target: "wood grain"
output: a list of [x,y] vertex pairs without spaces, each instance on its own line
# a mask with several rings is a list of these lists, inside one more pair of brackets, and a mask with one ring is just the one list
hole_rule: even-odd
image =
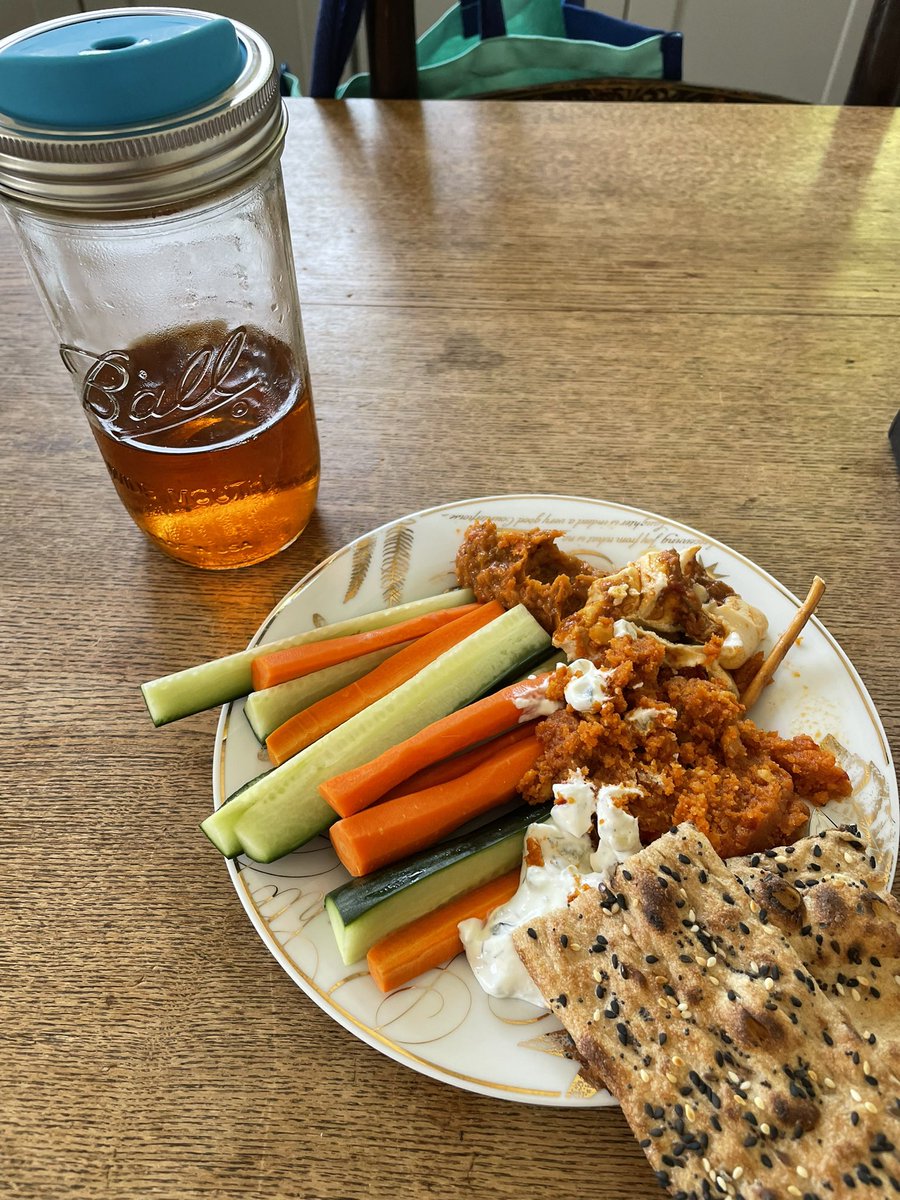
[[660,1194],[619,1113],[548,1110],[488,1100],[424,1079],[356,1041],[310,1003],[266,953],[197,824],[209,809],[214,713],[153,731],[136,688],[143,679],[243,646],[274,602],[320,558],[378,523],[440,501],[521,489],[594,495],[659,510],[736,546],[801,595],[816,572],[830,584],[820,615],[862,672],[896,751],[900,743],[897,476],[885,435],[900,401],[896,343],[900,274],[896,197],[900,127],[893,111],[746,106],[296,103],[284,164],[324,456],[320,505],[303,539],[272,562],[236,573],[204,574],[165,559],[142,540],[117,502],[8,231],[0,231],[0,327],[3,640],[0,745],[6,790],[3,882],[0,1165],[5,1193],[15,1198],[257,1197],[311,1200],[552,1196],[646,1200]]

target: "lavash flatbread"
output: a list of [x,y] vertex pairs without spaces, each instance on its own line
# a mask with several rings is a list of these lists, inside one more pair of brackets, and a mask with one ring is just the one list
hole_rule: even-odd
[[[900,1167],[895,1148],[900,1139],[896,1049],[870,1031],[866,1039],[810,974],[790,937],[745,890],[701,834],[685,825],[658,840],[620,868],[609,892],[585,891],[567,908],[518,931],[514,940],[520,956],[595,1079],[602,1080],[617,1097],[661,1184],[681,1199],[727,1195],[762,1200],[900,1192]],[[851,880],[854,896],[866,889]]]

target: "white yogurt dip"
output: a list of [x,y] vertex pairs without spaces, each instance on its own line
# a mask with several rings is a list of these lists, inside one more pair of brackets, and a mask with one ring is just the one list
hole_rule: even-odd
[[[575,772],[564,783],[553,785],[555,803],[547,822],[529,825],[519,888],[509,901],[495,909],[484,923],[474,918],[459,923],[459,933],[473,974],[484,991],[493,996],[519,998],[540,1007],[547,1007],[513,947],[512,934],[515,929],[546,913],[565,906],[578,891],[607,882],[615,867],[640,849],[637,820],[614,805],[614,797],[637,793],[637,789],[610,785],[598,788]],[[594,851],[590,836],[592,816],[596,815],[599,844]]]

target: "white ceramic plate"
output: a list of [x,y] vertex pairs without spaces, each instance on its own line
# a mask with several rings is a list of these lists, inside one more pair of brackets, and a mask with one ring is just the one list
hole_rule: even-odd
[[[606,1092],[596,1092],[579,1077],[577,1064],[562,1056],[556,1019],[522,1002],[490,1000],[477,986],[462,955],[386,997],[371,982],[363,962],[348,968],[340,961],[323,907],[323,896],[348,878],[324,837],[273,864],[262,867],[241,859],[228,865],[235,888],[265,945],[302,990],[346,1029],[381,1052],[433,1078],[488,1096],[558,1106],[595,1106],[613,1103]],[[477,517],[490,517],[503,527],[548,527],[564,531],[563,547],[592,563],[615,568],[653,547],[701,545],[702,562],[767,614],[774,635],[786,626],[798,606],[798,600],[755,564],[724,545],[672,520],[610,502],[554,495],[510,495],[452,503],[398,519],[344,547],[314,569],[272,611],[253,641],[266,642],[368,611],[433,594],[454,585],[453,560],[465,527]],[[873,765],[886,779],[879,833],[895,866],[898,819],[897,785],[885,732],[863,683],[836,642],[814,618],[753,713],[758,724],[789,736],[806,731],[818,739],[830,735]],[[222,710],[213,762],[215,806],[269,766],[265,750],[258,745],[238,701]]]

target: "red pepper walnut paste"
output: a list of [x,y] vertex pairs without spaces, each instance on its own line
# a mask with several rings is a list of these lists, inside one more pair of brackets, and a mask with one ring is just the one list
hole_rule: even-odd
[[[672,664],[672,646],[654,632],[629,626],[634,636],[617,636],[590,649],[584,640],[578,649],[604,672],[603,697],[586,713],[565,703],[564,691],[574,671],[561,666],[550,680],[547,696],[565,705],[536,726],[543,751],[534,768],[523,777],[519,790],[531,804],[550,799],[553,785],[579,770],[600,784],[619,784],[635,790],[615,802],[638,820],[643,843],[649,843],[677,824],[689,821],[706,836],[723,859],[795,842],[808,822],[808,806],[847,796],[852,789],[847,775],[831,755],[806,734],[789,739],[760,729],[748,717],[732,680],[716,666],[722,639],[714,636],[705,645],[709,663],[685,667]],[[571,626],[600,574],[552,544],[558,533],[499,531],[488,521],[469,529],[457,559],[459,583],[472,587],[480,600],[497,599],[507,607],[521,602],[552,633],[564,622]]]

